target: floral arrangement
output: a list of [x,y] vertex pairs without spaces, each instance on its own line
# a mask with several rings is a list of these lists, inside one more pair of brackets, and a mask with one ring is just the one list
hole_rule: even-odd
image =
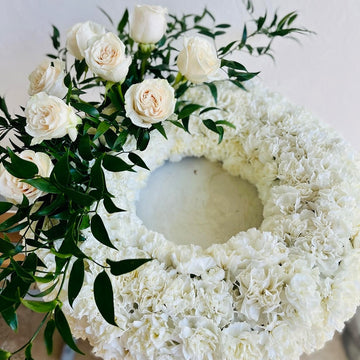
[[[333,337],[335,330],[341,330],[346,320],[353,316],[360,301],[360,163],[350,147],[339,136],[301,108],[266,89],[259,83],[249,84],[247,93],[227,81],[218,85],[217,109],[210,114],[214,121],[225,116],[236,127],[226,130],[222,143],[218,144],[218,136],[203,126],[202,121],[210,115],[197,112],[191,117],[190,134],[166,123],[167,140],[156,132],[141,157],[153,171],[167,161],[178,161],[187,156],[201,156],[222,163],[224,169],[234,176],[240,176],[255,185],[264,207],[264,220],[259,228],[238,233],[223,244],[215,244],[205,249],[195,245],[177,245],[161,234],[146,228],[136,214],[135,199],[141,188],[145,186],[150,173],[145,168],[135,172],[105,173],[109,189],[115,196],[117,206],[127,208],[126,212],[108,215],[104,206],[97,209],[117,250],[99,244],[89,230],[83,233],[87,239],[80,249],[94,260],[85,270],[85,284],[71,306],[66,286],[60,297],[71,328],[75,337],[88,339],[97,355],[105,359],[205,359],[298,360],[303,352],[311,353]],[[93,287],[102,269],[98,264],[118,262],[130,258],[153,258],[135,271],[111,279],[117,327],[109,326],[97,311],[96,303],[92,298]],[[208,107],[214,106],[214,101],[206,85],[188,89],[185,98]],[[46,251],[40,255],[50,270],[55,268],[53,255]]]
[[[229,29],[230,24],[217,24],[212,14],[206,9],[199,15],[191,14],[178,17],[157,6],[136,6],[130,22],[128,10],[124,12],[115,33],[107,31],[104,26],[92,22],[78,23],[67,32],[66,47],[61,47],[59,31],[54,25],[52,39],[56,54],[51,54],[30,74],[29,99],[21,115],[10,116],[4,98],[0,98],[0,140],[10,136],[11,148],[0,147],[0,192],[7,200],[0,203],[0,214],[15,208],[14,216],[1,223],[0,262],[8,264],[0,272],[0,312],[7,324],[16,331],[18,324],[16,310],[21,304],[45,315],[39,327],[45,326],[45,342],[48,352],[52,352],[52,337],[56,329],[71,348],[81,353],[71,335],[84,336],[73,319],[95,315],[83,328],[97,325],[97,352],[107,358],[113,357],[111,341],[121,341],[118,350],[129,359],[145,357],[168,358],[197,358],[202,351],[194,340],[204,332],[211,337],[209,358],[217,358],[222,334],[239,341],[241,330],[261,318],[253,314],[247,323],[237,304],[242,302],[240,291],[232,305],[236,311],[230,312],[229,284],[234,281],[239,290],[241,285],[215,256],[201,255],[198,268],[189,267],[184,273],[188,256],[202,253],[196,246],[173,252],[171,263],[159,253],[168,251],[168,247],[153,247],[162,236],[153,234],[153,241],[147,241],[149,247],[141,246],[129,233],[133,228],[133,203],[125,201],[133,191],[126,186],[128,179],[148,174],[149,164],[164,150],[164,159],[169,156],[168,149],[173,149],[174,156],[184,156],[187,152],[174,149],[174,133],[180,140],[191,137],[195,146],[199,145],[198,138],[200,134],[210,139],[209,146],[202,145],[204,153],[211,147],[216,154],[215,144],[226,144],[224,127],[229,128],[229,137],[243,125],[234,118],[232,107],[246,97],[243,83],[255,77],[259,72],[249,72],[243,64],[228,58],[235,52],[245,51],[258,56],[271,55],[273,39],[309,31],[292,25],[298,16],[295,11],[280,18],[276,12],[271,18],[267,15],[256,17],[251,0],[245,3],[251,20],[244,24],[242,38],[217,49],[214,42]],[[210,315],[201,307],[192,309],[197,313],[170,312],[140,300],[154,294],[154,288],[146,290],[148,276],[156,276],[161,283],[170,273],[174,283],[165,291],[168,296],[176,296],[178,290],[214,295],[214,300],[227,304],[227,314]],[[157,324],[159,341],[148,348],[149,353],[142,355],[136,339],[143,334],[154,341],[153,324]],[[31,359],[31,346],[38,331],[23,347],[12,352],[0,349],[0,359],[7,359],[25,348],[25,359]],[[21,240],[16,244],[10,243],[8,234],[21,231]],[[258,36],[265,43],[253,46],[251,39]],[[239,94],[239,99],[231,104],[231,92]],[[34,283],[40,285],[40,294],[31,290]],[[181,298],[174,299],[173,306],[183,306]],[[120,196],[118,192],[123,181],[126,192]],[[223,81],[240,90],[223,88]],[[248,137],[243,146],[256,134],[248,131]],[[154,150],[157,145],[157,155],[144,158]],[[176,338],[169,334],[177,330],[182,327]],[[179,52],[177,43],[182,37],[183,45]],[[186,288],[174,285],[182,279]],[[120,219],[119,228],[113,227],[115,219]],[[257,311],[262,315],[264,309],[260,306]],[[237,322],[235,328],[230,326],[231,321]],[[264,332],[271,331],[263,323]],[[139,286],[138,293],[130,286]],[[150,272],[157,267],[159,272]]]

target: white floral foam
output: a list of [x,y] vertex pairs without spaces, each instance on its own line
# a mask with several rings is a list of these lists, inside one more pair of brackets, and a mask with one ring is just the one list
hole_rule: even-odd
[[[110,215],[102,208],[99,212],[118,251],[103,246],[87,232],[87,239],[81,246],[82,251],[105,266],[106,259],[119,260],[129,258],[146,257],[155,259],[133,272],[119,277],[110,275],[114,291],[117,328],[107,324],[97,310],[93,297],[93,281],[102,268],[86,260],[85,284],[71,309],[65,289],[61,295],[63,307],[75,336],[88,339],[97,355],[106,359],[207,360],[258,359],[298,359],[303,352],[309,353],[323,346],[354,312],[360,301],[360,252],[359,248],[360,206],[360,170],[358,158],[347,144],[333,131],[320,123],[304,110],[256,83],[245,92],[225,82],[218,84],[218,110],[203,114],[204,118],[226,119],[235,125],[236,129],[226,129],[223,142],[217,146],[217,135],[210,132],[202,125],[199,116],[191,116],[190,135],[172,125],[167,127],[168,141],[154,131],[149,148],[141,155],[152,171],[169,159],[177,161],[187,156],[203,156],[212,161],[220,161],[228,172],[248,180],[256,186],[264,206],[264,219],[259,229],[253,228],[235,235],[224,244],[215,244],[206,249],[193,245],[176,245],[160,234],[146,228],[136,215],[135,202],[139,189],[145,185],[150,172],[141,169],[136,173],[106,173],[107,187],[115,196],[116,204],[128,211]],[[215,105],[207,87],[195,87],[187,92],[186,99],[208,106]],[[52,267],[54,257],[48,253],[44,260]]]

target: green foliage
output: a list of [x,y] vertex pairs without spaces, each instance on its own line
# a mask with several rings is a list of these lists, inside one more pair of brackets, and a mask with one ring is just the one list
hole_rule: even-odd
[[119,261],[113,261],[107,258],[106,262],[110,265],[111,273],[116,276],[123,275],[123,274],[131,272],[135,270],[139,267],[147,262],[151,261],[153,259],[127,259]]
[[69,302],[70,306],[73,306],[73,303],[75,299],[78,295],[82,287],[83,282],[84,278],[84,260],[80,258],[78,258],[74,263],[71,270],[69,280],[68,294]]
[[55,326],[56,328],[59,332],[62,337],[62,338],[67,345],[76,352],[81,353],[79,354],[85,355],[77,346],[74,341],[71,332],[69,325],[64,314],[59,306],[56,306],[55,310],[54,311],[54,316]]
[[95,302],[101,314],[106,321],[110,324],[116,326],[114,311],[113,294],[112,285],[109,277],[105,271],[98,274],[94,282],[94,296]]
[[[109,235],[97,210],[102,204],[109,214],[125,211],[117,206],[113,196],[107,189],[106,180],[107,172],[137,171],[141,168],[149,170],[141,155],[150,143],[153,130],[158,132],[167,139],[166,128],[163,122],[155,122],[148,128],[142,128],[132,123],[125,110],[125,95],[131,85],[141,82],[145,78],[155,78],[166,79],[173,88],[176,100],[175,114],[167,122],[189,133],[192,118],[202,116],[203,127],[217,135],[219,144],[223,139],[226,127],[235,128],[227,119],[203,119],[203,115],[219,109],[217,83],[209,81],[204,83],[214,101],[214,106],[207,107],[185,101],[183,97],[188,89],[199,85],[193,84],[180,74],[174,65],[178,52],[176,42],[184,35],[199,34],[213,40],[225,34],[231,25],[224,23],[217,24],[213,15],[206,7],[201,14],[169,15],[167,31],[155,46],[137,45],[129,36],[129,11],[125,10],[116,26],[106,10],[98,8],[117,30],[119,38],[124,42],[127,53],[132,59],[128,74],[123,84],[106,81],[90,73],[85,60],[75,60],[71,63],[66,50],[62,45],[59,28],[52,26],[51,40],[56,54],[47,54],[52,59],[60,58],[65,61],[67,69],[63,82],[68,91],[63,100],[72,107],[82,122],[77,126],[78,136],[74,142],[67,136],[44,141],[32,146],[32,138],[26,131],[26,118],[21,115],[10,116],[4,97],[0,97],[0,141],[13,132],[16,138],[10,150],[0,146],[0,162],[5,169],[22,183],[42,191],[42,196],[32,204],[25,195],[19,205],[4,201],[0,202],[0,215],[14,209],[14,215],[0,223],[0,265],[5,262],[10,265],[0,268],[0,314],[13,331],[18,330],[17,308],[21,305],[45,315],[35,335],[18,351],[25,349],[26,359],[32,359],[31,351],[33,340],[42,326],[45,326],[44,339],[48,354],[53,350],[53,335],[56,328],[70,348],[81,353],[74,342],[69,325],[61,309],[60,293],[68,276],[68,300],[71,307],[79,295],[84,281],[85,268],[89,262],[95,262],[99,272],[94,283],[94,299],[100,313],[108,323],[116,326],[111,276],[119,276],[135,270],[152,259],[124,259],[120,261],[106,260],[106,264],[97,263],[82,251],[83,231],[88,228],[99,242],[115,251],[118,244]],[[245,90],[244,83],[258,75],[259,71],[249,72],[244,64],[227,58],[231,53],[244,51],[256,56],[266,55],[272,56],[273,39],[308,33],[305,29],[294,25],[298,16],[295,11],[281,17],[277,12],[256,17],[253,2],[249,0],[243,1],[251,19],[244,24],[240,39],[232,41],[217,50],[221,65],[230,82]],[[49,177],[40,176],[38,167],[32,162],[21,158],[20,154],[24,149],[48,154],[54,166]],[[54,255],[56,268],[52,271],[48,270],[36,254],[36,249],[45,249]],[[8,234],[21,230],[23,234],[18,243],[10,243]],[[95,90],[100,95],[97,101],[87,101],[86,93]],[[46,288],[38,294],[31,289],[35,282],[46,284]],[[9,359],[12,353],[0,349],[0,360]],[[51,301],[42,301],[38,299],[51,294]],[[137,144],[129,150],[128,143]],[[17,254],[25,255],[18,261]]]

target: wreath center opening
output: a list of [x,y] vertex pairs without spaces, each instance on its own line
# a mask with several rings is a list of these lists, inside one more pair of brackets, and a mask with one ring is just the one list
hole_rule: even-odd
[[263,205],[258,196],[256,187],[240,177],[236,177],[231,175],[223,169],[221,164],[212,162],[204,158],[189,157],[177,162],[167,162],[161,167],[152,172],[149,177],[146,186],[140,191],[136,207],[137,215],[148,229],[162,233],[167,239],[177,244],[195,244],[206,248],[215,243],[224,243],[234,235],[253,227],[259,227],[263,219]]

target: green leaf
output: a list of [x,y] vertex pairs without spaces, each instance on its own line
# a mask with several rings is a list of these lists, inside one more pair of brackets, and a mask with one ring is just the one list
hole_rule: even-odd
[[11,117],[8,111],[7,104],[6,106],[5,98],[1,97],[0,98],[0,110],[4,113],[5,117],[9,120],[11,120]]
[[141,158],[141,157],[136,154],[132,152],[131,151],[128,155],[129,160],[135,164],[136,165],[140,167],[144,168],[148,170],[150,170],[145,163]]
[[0,202],[0,214],[4,214],[5,213],[12,208],[13,204],[8,202]]
[[231,69],[229,69],[228,72],[229,77],[236,78],[237,81],[247,81],[253,78],[259,74],[259,72],[242,72]]
[[2,311],[1,314],[3,318],[9,327],[15,332],[17,332],[18,328],[18,320],[17,315],[13,307],[12,306]]
[[158,123],[156,123],[152,124],[152,127],[159,131],[164,138],[167,139],[166,131],[165,130],[163,126],[159,121]]
[[67,345],[76,352],[81,353],[79,354],[85,355],[76,345],[73,339],[70,328],[65,316],[62,311],[58,305],[55,309],[54,317],[55,321],[56,328],[57,328],[60,334]]
[[37,165],[34,163],[23,159],[18,156],[9,148],[8,147],[8,152],[10,156],[11,162],[3,161],[4,166],[9,173],[18,178],[23,179],[29,179],[34,177],[38,172],[39,171]]
[[68,89],[71,85],[71,75],[69,72],[64,78],[64,84]]
[[288,20],[289,22],[295,13],[296,15],[296,12],[294,11],[292,12],[291,12],[285,15],[279,22],[277,26],[278,29],[282,29],[288,22]]
[[10,241],[0,238],[0,253],[7,254],[12,254],[14,252],[15,248],[15,247]]
[[94,299],[99,311],[105,320],[110,324],[116,326],[114,310],[114,305],[112,285],[108,275],[105,271],[98,274],[94,282]]
[[201,115],[207,112],[214,110],[219,110],[219,108],[217,107],[209,107],[205,108],[199,112],[199,115]]
[[48,216],[56,212],[60,212],[59,211],[65,203],[64,197],[61,194],[53,199],[52,200],[49,205],[42,207],[36,212],[32,215],[35,218],[39,217]]
[[220,120],[216,121],[216,124],[220,124],[225,125],[234,129],[236,129],[236,126],[233,124],[225,120]]
[[182,84],[175,90],[175,97],[178,98],[182,96],[186,91],[189,87],[189,86],[188,82],[186,82]]
[[25,351],[25,360],[35,360],[32,357],[31,351],[32,349],[32,345],[33,345],[31,341],[26,348]]
[[219,135],[218,144],[220,144],[222,142],[224,133],[224,128],[220,126],[217,126],[217,132]]
[[83,282],[84,278],[84,260],[82,259],[77,259],[74,263],[71,270],[69,279],[68,290],[68,297],[70,306],[72,307],[75,299],[78,295],[82,287]]
[[79,140],[79,145],[78,147],[80,155],[83,159],[89,161],[93,159],[93,156],[91,150],[90,138],[88,134],[84,134],[86,135],[81,136]]
[[205,119],[207,120],[203,120],[203,124],[210,130],[217,133],[217,127],[215,121],[214,121],[210,119]]
[[88,194],[82,193],[82,192],[71,189],[64,189],[63,191],[65,195],[67,195],[69,199],[70,199],[75,203],[76,203],[81,206],[91,206],[96,200],[95,198]]
[[9,228],[5,231],[7,234],[21,231],[22,230],[28,226],[30,222],[26,221]]
[[110,213],[123,212],[124,210],[117,207],[114,203],[109,196],[105,196],[103,200],[104,206],[107,212]]
[[50,302],[38,301],[28,300],[22,299],[20,298],[21,303],[28,308],[33,311],[39,313],[46,313],[50,312],[55,309],[55,307],[59,304],[58,300],[48,301]]
[[132,165],[127,164],[126,162],[119,157],[111,155],[106,154],[103,159],[103,166],[106,170],[114,172],[127,171],[133,171],[132,169]]
[[238,62],[234,61],[233,61],[222,59],[221,62],[221,66],[225,66],[230,68],[233,69],[244,71],[248,71],[247,70],[245,67],[245,66]]
[[257,31],[261,30],[266,20],[267,14],[265,13],[266,14],[262,17],[259,17],[256,22],[257,26]]
[[85,113],[95,118],[98,118],[99,116],[100,115],[98,110],[93,106],[87,103],[72,103],[71,105],[76,109]]
[[53,185],[49,179],[43,178],[33,178],[35,179],[30,179],[22,180],[22,182],[29,184],[38,189],[46,193],[61,194],[61,190],[60,190],[55,186]]
[[[66,264],[67,264],[69,260],[65,258],[63,258],[57,254],[55,254],[55,262],[56,266],[55,273],[57,275],[59,275],[63,269],[65,265]],[[56,251],[50,248],[50,252],[53,253]]]
[[[78,82],[84,72],[87,70],[87,65],[85,59],[84,59],[80,61],[79,60],[75,60],[74,65],[75,65],[76,75],[76,80],[77,78]],[[92,77],[90,81],[94,80],[93,79]],[[84,82],[84,81],[80,83],[83,84]]]
[[28,272],[23,268],[25,267],[20,266],[17,261],[16,261],[12,258],[11,257],[10,262],[11,264],[18,276],[26,283],[33,283],[34,281],[33,276]]
[[56,181],[62,185],[66,186],[70,181],[70,173],[69,162],[69,158],[67,153],[65,153],[57,162],[54,167],[50,176],[51,180],[55,179]]
[[117,31],[118,29],[119,34],[123,34],[122,33],[125,27],[128,22],[129,16],[128,10],[126,9],[118,25]]
[[190,133],[189,130],[189,117],[184,117],[186,118],[181,119],[182,125],[183,123],[183,128],[184,128],[186,132]]
[[247,90],[246,89],[243,84],[239,81],[235,80],[231,80],[229,81],[238,87],[243,90]]
[[94,237],[101,243],[111,248],[116,249],[114,245],[111,242],[106,229],[103,222],[101,218],[98,214],[96,214],[92,217],[91,222],[91,230]]
[[93,140],[95,140],[108,131],[111,125],[108,123],[104,121],[102,121],[99,125],[95,134]]
[[105,189],[105,177],[101,165],[102,158],[100,156],[95,162],[91,169],[90,175],[91,177],[90,185],[95,188],[99,190],[102,193]]
[[229,24],[224,24],[226,23],[222,24],[219,24],[214,27],[218,28],[229,28],[232,26]]
[[80,230],[78,227],[77,218],[74,222],[70,218],[71,225],[68,224],[68,228],[66,234],[57,254],[53,248],[49,250],[57,255],[55,256],[61,257],[61,253],[65,258],[74,256],[80,258],[86,258],[87,256],[81,251],[77,245],[79,241],[80,235]]
[[51,355],[53,350],[53,336],[55,329],[55,321],[52,319],[50,319],[47,323],[47,324],[44,331],[44,340],[48,355]]
[[26,217],[29,210],[27,211],[19,209],[15,214],[0,224],[0,231],[4,231],[22,220]]
[[298,16],[298,14],[294,12],[292,16],[288,19],[287,24],[289,27],[293,22]]
[[49,273],[44,276],[33,276],[36,282],[41,283],[48,283],[54,280],[55,276],[55,274],[51,273]]
[[122,130],[120,134],[118,134],[117,138],[113,146],[114,150],[115,149],[121,150],[123,145],[125,144],[127,139],[128,133],[127,131]]
[[182,123],[178,121],[176,121],[170,120],[171,123],[176,126],[184,130],[185,132],[185,129]]
[[237,41],[233,41],[231,42],[225,46],[220,48],[219,51],[219,55],[226,55]]
[[[217,104],[217,100],[218,96],[217,89],[216,85],[213,83],[205,83],[209,88],[215,103],[216,104]],[[202,113],[201,111],[200,114]]]
[[58,283],[58,281],[55,282],[55,283],[50,286],[50,287],[45,290],[39,293],[31,294],[30,295],[30,296],[36,298],[40,298],[45,296],[51,293],[56,287]]
[[116,276],[131,272],[147,262],[151,261],[152,259],[150,258],[144,259],[138,258],[140,259],[128,259],[117,261],[113,261],[109,259],[105,261],[110,265],[111,273]]
[[0,360],[8,360],[12,354],[13,353],[8,352],[4,350],[0,349]]
[[137,149],[141,150],[139,151],[144,151],[147,147],[149,143],[150,139],[150,136],[149,131],[142,129],[140,130],[139,136],[137,140]]
[[55,240],[64,238],[67,228],[66,223],[63,221],[59,223],[59,224],[52,227],[48,230],[44,231],[45,236],[50,240]]
[[53,47],[57,50],[58,50],[60,46],[59,37],[60,37],[60,33],[56,26],[52,25],[53,31],[53,36],[52,34],[51,38],[53,45]]
[[189,116],[194,112],[204,106],[197,104],[187,104],[189,105],[185,105],[180,111],[178,115],[178,118],[179,120],[185,118]]

